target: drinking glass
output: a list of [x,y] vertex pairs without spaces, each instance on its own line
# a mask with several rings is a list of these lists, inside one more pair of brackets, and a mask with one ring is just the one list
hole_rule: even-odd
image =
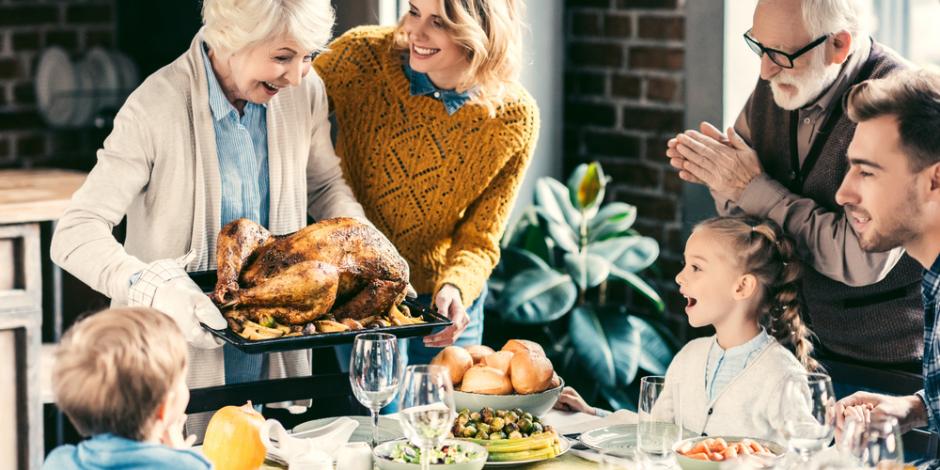
[[682,428],[679,410],[679,389],[678,384],[673,384],[667,389],[664,376],[648,376],[641,379],[638,409],[638,427],[636,455],[641,465],[655,468],[662,467],[668,467],[672,458],[672,446],[682,438]]
[[420,460],[422,470],[428,470],[430,466],[430,453],[441,446],[453,424],[456,415],[453,398],[453,388],[448,369],[442,366],[424,365],[413,365],[406,368],[401,387],[400,404],[400,419],[404,433],[414,445],[420,448]]
[[800,463],[804,464],[828,445],[833,438],[835,427],[835,413],[836,401],[831,380],[828,375],[820,373],[803,373],[789,375],[782,384],[780,403],[770,405],[779,408],[778,429],[786,441],[790,452],[796,455]]
[[350,360],[349,377],[353,392],[359,402],[370,409],[372,417],[372,435],[371,444],[374,449],[377,443],[377,435],[379,411],[393,400],[397,392],[401,375],[401,366],[396,336],[385,333],[368,333],[357,335],[354,341]]
[[854,417],[847,417],[839,447],[843,454],[850,459],[857,465],[864,467],[884,469],[885,468],[903,468],[904,458],[900,427],[896,418],[878,414],[871,416],[868,424]]

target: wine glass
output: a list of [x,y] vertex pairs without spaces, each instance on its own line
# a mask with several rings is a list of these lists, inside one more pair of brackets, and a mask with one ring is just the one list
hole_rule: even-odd
[[864,422],[853,416],[847,417],[839,447],[841,451],[857,465],[869,468],[903,468],[904,458],[900,427],[896,417],[879,414],[872,414],[868,423]]
[[780,403],[770,405],[779,407],[779,432],[787,442],[789,451],[797,456],[798,460],[803,464],[807,463],[811,458],[828,445],[834,436],[835,426],[835,409],[836,401],[831,380],[828,375],[820,373],[804,373],[788,375],[782,385]]
[[400,404],[400,419],[404,433],[414,445],[420,449],[421,470],[428,470],[430,466],[430,455],[433,449],[440,447],[453,425],[456,415],[453,398],[453,388],[448,369],[442,366],[426,365],[413,365],[406,368],[401,387]]
[[655,467],[668,467],[672,456],[672,446],[682,438],[681,423],[679,408],[679,388],[677,384],[673,384],[667,389],[664,376],[648,376],[641,379],[638,409],[638,426],[636,454],[642,465]]
[[353,392],[359,402],[371,410],[372,422],[372,433],[371,444],[374,449],[377,443],[377,435],[379,411],[393,400],[397,392],[401,374],[401,366],[396,336],[385,333],[367,333],[355,336],[350,362],[349,377]]

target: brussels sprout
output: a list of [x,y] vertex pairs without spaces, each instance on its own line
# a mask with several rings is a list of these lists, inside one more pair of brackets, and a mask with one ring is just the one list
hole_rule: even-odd
[[518,424],[514,423],[506,423],[501,431],[508,434],[513,432],[519,430]]
[[471,413],[470,414],[470,419],[473,421],[479,421],[483,418],[482,417],[480,413],[475,411]]
[[523,418],[517,423],[521,432],[527,434],[531,433],[532,428],[533,424],[530,419]]
[[502,418],[498,417],[494,417],[490,423],[489,423],[491,430],[496,431],[501,431],[504,425],[505,425],[505,421]]
[[487,407],[482,409],[481,411],[481,415],[484,421],[488,422],[495,416],[494,412],[492,408]]
[[524,411],[520,408],[516,408],[512,410],[510,410],[518,416],[522,416],[524,413]]
[[518,415],[514,412],[508,412],[504,417],[505,422],[514,423],[518,421]]
[[532,427],[531,434],[537,434],[543,432],[543,427],[541,423],[533,423]]
[[504,438],[502,433],[497,431],[493,431],[489,436],[488,439],[491,440],[497,440],[502,439]]
[[468,438],[472,437],[478,433],[477,429],[474,425],[470,424],[464,428],[462,434],[461,432],[462,437]]
[[470,413],[470,410],[466,408],[459,410],[459,415],[465,415],[469,417]]
[[456,422],[452,428],[452,432],[455,436],[459,436],[463,434],[462,433],[465,427],[464,425],[458,422],[457,424]]
[[476,439],[481,440],[485,440],[489,438],[489,434],[482,431],[478,431],[478,433],[473,437]]
[[499,409],[501,410],[496,410],[496,416],[501,417],[505,417],[508,411],[504,410]]
[[530,421],[530,422],[534,422],[537,421],[537,418],[533,419],[533,415],[530,413],[526,412],[521,415],[522,419],[526,419]]
[[469,421],[469,416],[460,414],[462,415],[458,415],[457,419],[457,423],[461,425],[466,425]]
[[479,431],[487,433],[487,434],[491,432],[491,426],[486,423],[480,423],[476,425],[476,426]]
[[517,430],[510,433],[509,432],[508,438],[511,439],[516,439],[524,437],[523,436],[521,432]]

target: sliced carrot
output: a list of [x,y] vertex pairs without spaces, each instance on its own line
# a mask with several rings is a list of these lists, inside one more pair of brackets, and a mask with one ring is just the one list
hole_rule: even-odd
[[727,442],[722,438],[716,438],[713,443],[709,447],[712,452],[723,452],[728,446]]
[[707,453],[702,452],[698,452],[700,453],[695,453],[685,454],[685,456],[689,458],[699,460],[708,461],[710,460]]
[[694,453],[702,453],[707,452],[708,448],[705,442],[706,441],[699,441],[698,443],[691,448],[689,452]]
[[728,447],[722,452],[722,454],[726,460],[735,458],[738,456],[737,447],[738,446],[733,445]]

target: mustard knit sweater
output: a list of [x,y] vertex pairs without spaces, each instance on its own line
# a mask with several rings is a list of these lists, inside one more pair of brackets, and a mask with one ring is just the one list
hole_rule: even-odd
[[345,177],[369,218],[395,245],[410,265],[412,284],[418,292],[434,294],[447,282],[459,288],[465,307],[477,298],[499,258],[499,243],[536,142],[539,125],[538,109],[533,99],[519,83],[510,85],[511,96],[490,116],[485,106],[470,102],[450,116],[441,102],[429,96],[410,96],[410,84],[403,70],[401,52],[392,49],[392,27],[357,27],[332,42],[328,51],[318,56],[313,65],[325,83],[338,126],[336,149]]

